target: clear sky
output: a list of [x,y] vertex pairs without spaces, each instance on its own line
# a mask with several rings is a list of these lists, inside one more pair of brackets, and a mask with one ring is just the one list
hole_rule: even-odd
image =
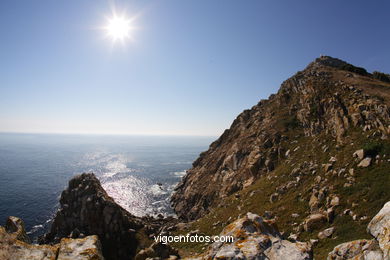
[[[37,1],[1,0],[0,8],[0,132],[92,133],[123,134],[220,135],[240,112],[255,105],[258,101],[277,91],[281,83],[321,54],[337,57],[372,71],[377,70],[390,73],[390,1],[342,1],[338,0],[322,1],[305,0],[291,1],[259,0],[255,1],[223,0],[103,1],[95,0]],[[118,13],[125,10],[128,17],[137,17],[133,22],[132,40],[127,40],[124,45],[112,42],[100,28],[105,25],[114,5]]]

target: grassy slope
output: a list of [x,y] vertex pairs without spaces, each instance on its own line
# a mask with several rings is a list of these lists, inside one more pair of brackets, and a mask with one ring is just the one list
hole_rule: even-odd
[[[299,146],[299,150],[291,153],[291,158],[279,164],[274,171],[266,176],[262,176],[257,182],[246,189],[230,196],[221,202],[222,207],[214,209],[207,215],[192,224],[189,229],[176,234],[184,234],[191,230],[197,230],[201,233],[209,235],[216,235],[220,233],[225,225],[231,222],[239,216],[251,212],[261,215],[267,210],[276,213],[279,230],[285,232],[286,236],[293,231],[293,223],[301,223],[309,213],[309,201],[311,193],[310,187],[314,182],[314,178],[319,175],[324,178],[328,178],[327,186],[333,185],[334,189],[332,193],[338,195],[341,200],[341,204],[336,210],[336,217],[333,223],[324,224],[321,228],[312,232],[303,232],[298,239],[305,242],[312,238],[316,239],[319,231],[334,225],[337,229],[331,239],[320,240],[318,245],[314,249],[315,259],[325,259],[327,255],[337,244],[357,239],[370,238],[366,231],[366,227],[369,221],[380,209],[386,201],[390,200],[390,162],[386,162],[390,155],[390,141],[376,140],[382,144],[380,155],[388,154],[381,163],[362,169],[356,168],[357,162],[352,159],[353,152],[367,145],[367,143],[373,142],[372,138],[367,138],[368,132],[363,133],[359,130],[351,130],[347,133],[345,145],[337,146],[333,139],[323,135],[316,138],[310,137],[297,137],[292,130],[289,137],[284,146],[292,150]],[[293,179],[289,174],[293,168],[305,161],[312,161],[318,164],[317,174],[313,175],[304,175],[298,187],[292,188],[286,193],[281,196],[280,200],[274,203],[270,203],[269,198],[277,187]],[[337,176],[325,175],[322,164],[328,162],[331,156],[335,156],[338,160],[333,167],[338,170],[342,168],[355,168],[356,183],[350,187],[342,187],[347,179]],[[207,245],[190,243],[186,244],[174,244],[184,255],[195,254],[203,251]],[[347,208],[351,209],[359,216],[367,216],[368,220],[358,221],[353,221],[351,216],[343,216],[342,212]],[[325,144],[330,148],[328,152],[318,152]],[[295,219],[291,217],[291,213],[298,213],[299,217]],[[356,207],[352,207],[352,203],[357,203]],[[218,222],[222,224],[215,225]]]

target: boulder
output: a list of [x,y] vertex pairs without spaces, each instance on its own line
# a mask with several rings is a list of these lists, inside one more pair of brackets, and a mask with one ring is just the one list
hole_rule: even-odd
[[323,239],[331,237],[334,232],[335,228],[333,227],[326,229],[318,233],[318,237],[319,239]]
[[355,158],[359,158],[357,159],[361,160],[363,159],[365,155],[365,151],[362,149],[360,149],[358,150],[353,153],[353,157]]
[[265,220],[256,214],[247,213],[247,215],[237,220],[224,228],[220,236],[227,236],[232,238],[232,242],[214,242],[206,253],[202,255],[201,259],[262,259],[277,260],[282,259],[299,260],[303,259],[307,260],[312,259],[312,255],[311,244],[307,243],[299,242],[294,243],[283,239],[274,222]]
[[375,240],[357,240],[349,242],[343,243],[335,247],[328,255],[327,260],[351,260],[355,259],[364,260],[384,260],[383,255],[377,244]]
[[356,166],[363,168],[369,167],[371,164],[372,159],[369,157],[364,158],[361,162],[360,160],[360,163]]
[[58,257],[57,260],[83,260],[94,259],[92,260],[104,259],[101,252],[101,247],[100,242],[97,236],[93,235],[94,236],[88,236],[84,238],[75,239],[67,238],[62,238],[59,247]]
[[368,225],[367,229],[370,234],[375,237],[375,238],[378,242],[380,247],[383,252],[385,260],[386,259],[390,259],[390,202],[389,200],[379,212],[370,222]]
[[307,217],[304,222],[304,230],[310,232],[313,230],[318,228],[327,222],[327,217],[324,215],[320,213],[316,213],[318,214],[312,214]]
[[334,196],[331,200],[330,205],[333,207],[339,206],[340,202],[340,200],[338,196]]

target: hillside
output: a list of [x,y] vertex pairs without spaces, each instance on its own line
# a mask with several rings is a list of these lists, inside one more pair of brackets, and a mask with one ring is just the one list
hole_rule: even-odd
[[[293,240],[307,241],[318,238],[318,232],[333,226],[331,237],[320,239],[314,248],[315,259],[324,259],[334,246],[343,242],[370,237],[366,232],[366,225],[390,198],[390,144],[388,139],[390,120],[390,112],[388,106],[390,99],[390,84],[363,69],[334,58],[322,56],[284,82],[277,93],[240,114],[218,140],[212,143],[207,151],[202,153],[182,180],[172,197],[172,204],[179,217],[192,222],[188,230],[181,231],[195,230],[207,234],[218,234],[222,228],[237,218],[251,212],[274,219],[286,238]],[[305,225],[310,217],[319,213],[325,217],[312,228]],[[184,251],[199,252],[204,245],[179,245]]]

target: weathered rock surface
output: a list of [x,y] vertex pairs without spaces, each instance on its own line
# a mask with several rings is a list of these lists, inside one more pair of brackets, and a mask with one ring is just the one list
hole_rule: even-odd
[[328,256],[328,260],[354,259],[369,260],[390,260],[390,202],[389,200],[374,218],[372,219],[367,228],[367,231],[375,238],[371,240],[357,240],[341,244],[335,247],[332,252],[330,252]]
[[104,259],[101,252],[101,247],[99,239],[96,235],[91,235],[93,236],[88,236],[84,238],[75,239],[67,238],[62,238],[60,242],[58,256],[57,260],[76,260],[99,259]]
[[271,220],[265,220],[255,214],[249,213],[244,217],[239,219],[230,224],[221,232],[220,236],[232,236],[233,240],[232,242],[214,242],[211,247],[201,258],[204,259],[264,259],[277,260],[284,259],[297,260],[306,259],[304,260],[312,259],[312,253],[310,244],[308,243],[297,242],[293,243],[283,239],[276,226]]
[[153,243],[151,246],[145,249],[140,250],[136,256],[135,255],[135,260],[142,260],[154,258],[163,259],[172,259],[179,258],[179,255],[177,250],[173,249],[170,245],[166,244],[158,243]]
[[380,260],[384,259],[381,251],[376,241],[372,240],[357,240],[355,241],[349,242],[341,244],[335,247],[332,252],[328,256],[327,260],[341,260],[354,259],[369,260],[367,259],[376,260]]
[[324,214],[318,213],[317,214],[313,214],[308,216],[305,220],[304,223],[304,227],[305,231],[309,231],[309,232],[317,228],[322,225],[322,224],[327,222],[327,218]]
[[128,259],[134,256],[139,243],[136,234],[144,225],[141,219],[135,217],[129,213],[117,204],[107,194],[101,186],[99,181],[92,173],[88,174],[85,173],[75,177],[69,181],[69,187],[62,192],[60,201],[61,207],[58,211],[55,217],[49,233],[44,236],[44,242],[58,243],[61,238],[71,237],[76,237],[80,234],[89,235],[97,235],[102,245],[103,255],[108,259]]
[[[343,67],[353,66],[340,60],[329,57],[323,56],[313,62],[305,69],[284,82],[277,94],[271,96],[266,100],[262,100],[250,109],[243,111],[216,141],[211,144],[208,150],[202,153],[178,185],[172,198],[172,205],[180,218],[193,221],[208,212],[209,208],[217,206],[220,200],[248,186],[264,175],[272,171],[299,151],[300,147],[285,147],[286,139],[291,131],[302,136],[316,137],[322,134],[330,136],[339,144],[344,144],[348,129],[360,129],[362,133],[370,131],[381,138],[386,139],[389,133],[390,112],[386,100],[367,95],[369,89],[384,89],[381,82],[366,76],[367,72],[359,75],[359,80],[366,80],[371,85],[363,90],[355,87],[356,79],[348,77]],[[339,161],[335,157],[324,164],[323,170],[329,174],[336,175],[335,167]],[[356,151],[354,156],[363,160],[358,167],[369,167],[375,159],[364,159],[365,151]],[[313,213],[319,206],[313,197],[312,206]],[[354,178],[350,176],[345,186],[351,186],[354,182]],[[275,202],[281,198],[273,195],[270,200]],[[325,145],[322,152],[328,151],[329,147]],[[290,139],[289,143],[295,142]]]
[[372,159],[369,157],[367,157],[363,159],[358,165],[358,167],[366,168],[367,167],[371,165],[371,163]]
[[72,239],[62,238],[59,244],[49,245],[40,245],[30,244],[28,241],[22,220],[16,217],[8,217],[5,228],[0,226],[0,259],[3,260],[69,260],[102,260],[104,259],[101,252],[100,243],[97,236],[90,236],[80,239]]
[[99,181],[93,173],[84,173],[71,179],[67,189],[62,192],[60,200],[60,208],[56,214],[49,233],[41,238],[41,243],[59,243],[64,238],[77,238],[92,235],[96,235],[101,243],[103,255],[106,259],[131,259],[135,257],[137,251],[147,247],[153,242],[149,237],[158,234],[171,226],[177,224],[177,219],[171,218],[135,217],[120,206],[110,197],[102,187]]
[[376,216],[372,219],[367,228],[368,232],[378,241],[380,247],[383,252],[385,259],[390,259],[390,201],[388,201]]

